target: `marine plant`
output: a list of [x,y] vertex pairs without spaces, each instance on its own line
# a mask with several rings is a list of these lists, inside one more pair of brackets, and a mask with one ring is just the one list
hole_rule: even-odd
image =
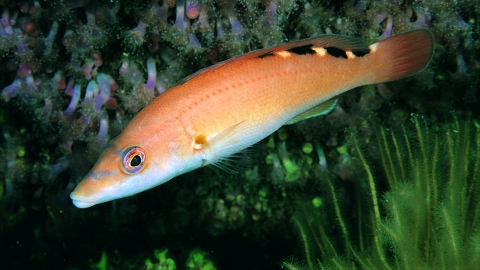
[[290,269],[473,269],[480,264],[480,202],[479,198],[480,188],[480,126],[476,121],[454,119],[451,124],[429,126],[421,117],[413,116],[410,125],[405,125],[397,131],[381,127],[375,129],[375,138],[362,142],[354,131],[351,136],[351,142],[357,167],[358,182],[350,183],[350,188],[340,187],[328,176],[324,178],[328,195],[317,197],[311,202],[299,202],[297,212],[292,218],[300,237],[306,262],[305,266],[294,262],[284,262],[283,266]]
[[[215,270],[216,268],[213,262],[207,258],[208,256],[207,252],[205,252],[199,249],[193,249],[190,253],[185,263],[186,269],[209,270]],[[154,253],[156,258],[153,262],[149,259],[145,259],[145,269],[150,270],[173,270],[177,269],[175,262],[171,257],[167,256],[168,249],[158,250],[156,249]]]
[[168,251],[168,249],[163,249],[165,250],[155,250],[154,254],[158,262],[153,262],[149,259],[145,259],[145,269],[150,270],[158,270],[162,269],[167,270],[174,270],[176,269],[176,265],[174,260],[166,255]]

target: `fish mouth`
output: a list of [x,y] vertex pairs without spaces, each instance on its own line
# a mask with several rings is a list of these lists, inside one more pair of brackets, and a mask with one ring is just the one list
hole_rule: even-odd
[[83,190],[78,191],[79,185],[70,195],[71,200],[72,198],[72,202],[76,207],[81,208],[87,208],[95,205],[98,204],[116,199],[119,196],[115,196],[115,192],[116,193],[114,189],[103,190],[101,191],[96,194],[91,194],[87,196],[84,196],[79,194]]
[[87,208],[108,200],[108,195],[103,194],[99,194],[102,196],[93,196],[85,197],[78,194],[77,195],[76,188],[70,195],[71,200],[72,198],[72,203],[78,208]]
[[72,194],[70,196],[71,200],[72,198],[72,203],[78,208],[86,208],[90,207],[99,203],[98,201],[90,201],[77,198]]
[[79,208],[87,208],[100,203],[109,201],[117,198],[119,196],[115,196],[118,192],[119,188],[118,184],[111,182],[115,182],[115,174],[110,172],[104,171],[94,173],[90,171],[87,175],[77,186],[71,193],[70,196],[74,205]]

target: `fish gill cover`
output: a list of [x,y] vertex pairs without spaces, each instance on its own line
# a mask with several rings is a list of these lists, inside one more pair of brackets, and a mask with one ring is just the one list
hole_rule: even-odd
[[[420,115],[433,127],[465,119],[479,120],[478,92],[479,64],[479,8],[476,1],[375,1],[371,0],[331,1],[188,0],[150,1],[16,1],[2,0],[0,26],[0,126],[2,133],[0,140],[0,255],[3,267],[11,269],[43,268],[84,269],[97,264],[107,269],[148,269],[149,265],[199,269],[214,267],[221,269],[278,268],[291,255],[302,258],[303,248],[292,219],[298,208],[298,196],[310,200],[330,196],[324,177],[317,173],[319,167],[328,171],[342,205],[351,205],[356,197],[350,194],[352,182],[365,177],[355,169],[353,138],[368,143],[380,126],[395,129],[403,127],[413,113]],[[340,34],[361,37],[368,45],[390,36],[419,28],[431,29],[436,39],[434,59],[425,71],[400,81],[364,87],[343,94],[339,99],[337,107],[328,115],[311,119],[283,128],[256,146],[256,162],[243,173],[232,175],[211,167],[189,173],[144,194],[83,210],[75,209],[67,195],[92,166],[107,143],[119,133],[139,110],[178,81],[200,69],[249,51],[323,34]],[[374,177],[378,197],[390,190],[391,186]],[[388,265],[396,259],[392,252],[384,252],[379,262]],[[384,236],[393,251],[401,250],[401,245],[392,240],[393,232]],[[394,226],[389,209],[378,224]],[[441,220],[442,207],[434,207],[432,219]],[[462,258],[451,254],[447,258],[454,266]],[[342,237],[341,230],[333,229],[329,232]],[[362,198],[371,198],[367,188]],[[351,242],[363,238],[352,235]],[[395,196],[395,190],[384,196]],[[404,191],[419,192],[412,188]]]

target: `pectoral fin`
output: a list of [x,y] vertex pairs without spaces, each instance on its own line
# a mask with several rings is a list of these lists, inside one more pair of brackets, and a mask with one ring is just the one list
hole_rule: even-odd
[[212,138],[205,142],[204,152],[205,159],[208,163],[213,165],[230,173],[237,173],[241,172],[247,168],[252,164],[254,155],[251,146],[246,144],[246,136],[249,136],[251,129],[253,126],[249,125],[249,121],[245,120],[227,128]]

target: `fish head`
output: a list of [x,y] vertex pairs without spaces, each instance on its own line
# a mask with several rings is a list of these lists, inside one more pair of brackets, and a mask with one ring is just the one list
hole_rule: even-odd
[[159,141],[154,139],[146,140],[136,140],[134,136],[129,136],[123,133],[120,137],[108,144],[97,162],[84,178],[77,186],[70,195],[74,205],[79,208],[86,208],[101,203],[133,195],[161,184],[173,178],[165,167],[168,159],[168,151],[159,146]]

